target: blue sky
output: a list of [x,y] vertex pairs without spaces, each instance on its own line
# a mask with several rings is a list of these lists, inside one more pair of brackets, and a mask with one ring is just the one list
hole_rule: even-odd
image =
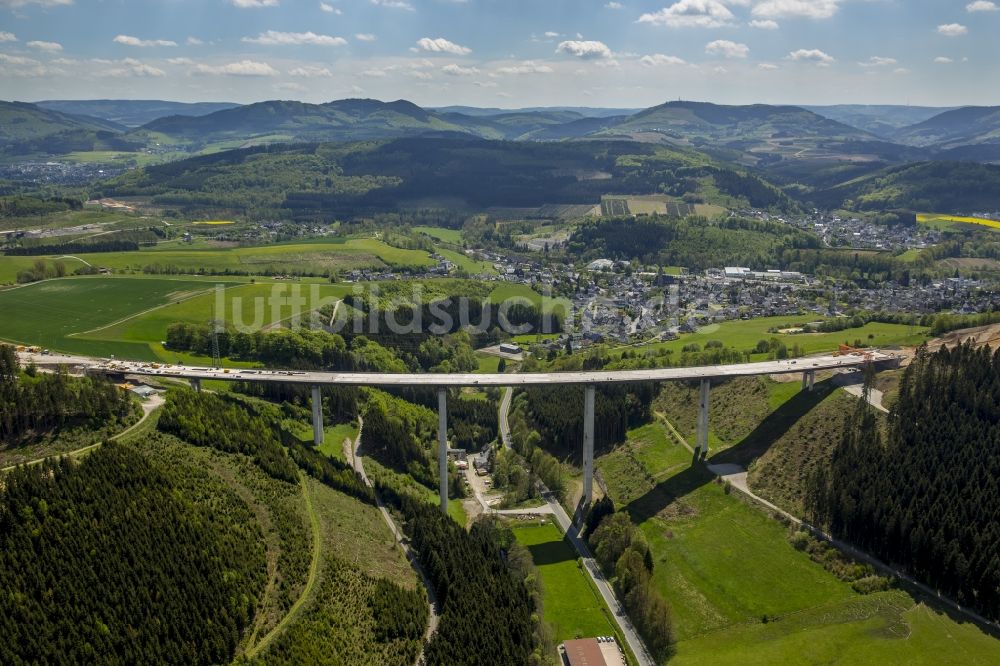
[[405,98],[426,106],[456,104],[509,107],[551,105],[643,107],[678,98],[727,103],[906,103],[931,105],[1000,104],[1000,0],[463,0],[0,0],[0,98],[28,101],[55,98],[153,98],[247,102],[279,98],[319,102],[346,97]]

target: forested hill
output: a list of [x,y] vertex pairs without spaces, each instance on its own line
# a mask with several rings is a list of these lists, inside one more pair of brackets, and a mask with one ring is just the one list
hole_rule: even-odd
[[886,562],[900,563],[922,581],[995,620],[1000,618],[1000,459],[1000,352],[967,345],[930,354],[921,349],[902,377],[897,405],[890,415],[885,441],[864,400],[848,427],[827,468],[822,468],[812,480],[808,498],[814,520]]
[[863,210],[882,210],[901,208],[917,211],[960,211],[995,210],[1000,208],[1000,165],[981,164],[974,162],[933,161],[921,162],[888,168],[828,189],[810,193],[805,196],[819,206],[834,208],[841,206]]
[[115,123],[98,118],[64,113],[45,109],[32,104],[0,101],[0,153],[23,154],[67,147],[71,150],[91,150],[98,146],[125,145],[118,137],[125,128]]
[[602,195],[659,192],[678,197],[689,194],[698,199],[724,196],[762,208],[793,210],[798,206],[777,189],[745,171],[715,164],[697,151],[621,141],[540,143],[487,141],[470,138],[407,138],[382,142],[261,147],[225,152],[137,170],[108,183],[103,192],[114,196],[145,195],[164,206],[230,208],[237,214],[246,213],[305,220],[335,216],[349,218],[380,211],[394,211],[418,201],[420,208],[448,208],[475,212],[494,206],[540,206],[546,204],[599,204]]
[[198,116],[240,106],[234,103],[212,102],[187,103],[159,100],[48,100],[35,103],[38,107],[67,114],[82,115],[98,118],[126,127],[137,127],[169,115]]

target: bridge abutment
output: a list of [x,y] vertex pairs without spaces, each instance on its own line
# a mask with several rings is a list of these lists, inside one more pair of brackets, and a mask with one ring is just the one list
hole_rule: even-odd
[[191,378],[190,381],[191,388],[196,392],[201,393],[201,380],[198,378]]

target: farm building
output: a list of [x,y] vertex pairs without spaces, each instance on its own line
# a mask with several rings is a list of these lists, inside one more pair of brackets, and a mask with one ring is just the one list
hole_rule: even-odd
[[522,349],[516,344],[510,343],[502,343],[499,347],[500,353],[507,354],[518,354],[522,353]]
[[626,662],[623,654],[614,637],[600,637],[596,638],[577,639],[565,641],[560,647],[561,652],[565,666],[625,666]]

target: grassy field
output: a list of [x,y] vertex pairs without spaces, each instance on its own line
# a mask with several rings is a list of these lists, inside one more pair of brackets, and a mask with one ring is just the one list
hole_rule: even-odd
[[43,282],[0,292],[0,309],[9,315],[0,320],[0,338],[12,342],[32,344],[62,351],[101,356],[119,355],[146,360],[156,360],[147,344],[128,340],[80,339],[70,335],[110,325],[129,316],[187,298],[204,291],[205,285],[188,281],[115,278],[67,278],[60,280]]
[[343,440],[348,439],[353,442],[357,436],[358,432],[357,424],[353,423],[348,423],[333,425],[326,427],[324,434],[324,444],[317,449],[325,455],[345,462],[343,447]]
[[461,270],[471,275],[480,274],[496,274],[496,271],[492,263],[484,261],[479,261],[472,259],[460,252],[438,247],[435,251],[456,265]]
[[516,522],[512,528],[517,541],[529,549],[541,580],[543,596],[543,616],[552,628],[556,642],[576,638],[612,635],[616,633],[613,623],[609,620],[607,607],[593,588],[587,576],[577,563],[576,553],[555,525],[547,521]]
[[618,507],[624,509],[645,534],[654,555],[654,583],[672,605],[678,648],[670,663],[689,664],[743,663],[747,664],[804,663],[843,664],[884,664],[995,663],[1000,657],[1000,642],[967,623],[957,622],[899,590],[862,596],[787,543],[787,528],[762,511],[729,494],[702,467],[690,467],[690,453],[648,426],[630,431],[628,443],[599,458],[596,463]]
[[[69,273],[88,265],[110,269],[118,273],[131,271],[141,273],[148,267],[159,267],[160,271],[169,269],[186,273],[239,272],[253,275],[306,273],[324,276],[339,271],[380,267],[420,268],[432,266],[434,262],[425,251],[395,248],[375,239],[364,238],[336,241],[319,239],[315,242],[288,243],[251,247],[223,247],[216,243],[202,242],[197,243],[165,242],[152,248],[129,252],[101,253],[80,253],[62,260]],[[31,267],[39,259],[51,265],[58,255],[46,257],[0,257],[0,283],[14,283],[18,272]]]
[[421,226],[413,227],[413,231],[427,235],[436,240],[442,241],[453,244],[461,244],[462,240],[462,231],[459,229],[452,229],[441,227]]

